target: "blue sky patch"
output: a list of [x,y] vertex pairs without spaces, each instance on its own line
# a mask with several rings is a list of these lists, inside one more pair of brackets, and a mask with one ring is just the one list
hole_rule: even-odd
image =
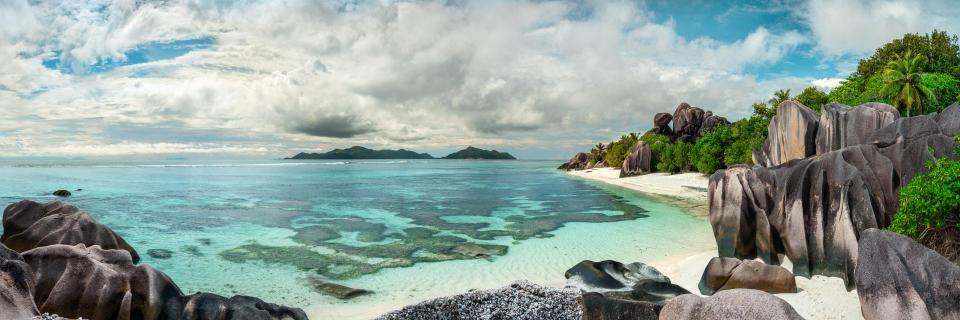
[[157,42],[149,42],[139,45],[124,52],[124,58],[116,59],[109,57],[99,58],[93,65],[84,65],[79,62],[64,56],[62,51],[58,50],[53,52],[53,57],[44,59],[42,63],[46,67],[53,70],[58,70],[64,73],[79,74],[84,75],[108,72],[120,67],[162,60],[174,59],[195,50],[200,50],[212,47],[215,43],[215,38],[210,36],[180,40]]

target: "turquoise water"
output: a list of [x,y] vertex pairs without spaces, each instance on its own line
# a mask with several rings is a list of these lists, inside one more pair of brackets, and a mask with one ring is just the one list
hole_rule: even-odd
[[[394,288],[423,270],[421,277],[443,279],[472,286],[485,286],[520,277],[563,280],[561,268],[601,252],[606,254],[654,252],[663,257],[676,248],[709,246],[709,226],[703,219],[634,193],[573,178],[553,169],[557,163],[546,161],[465,161],[453,160],[353,161],[226,161],[100,162],[94,161],[0,162],[0,202],[9,203],[25,198],[43,202],[56,199],[48,194],[57,189],[80,190],[67,200],[118,232],[139,251],[145,262],[170,275],[185,292],[208,291],[227,295],[246,294],[297,306],[320,306],[324,310],[347,304],[373,304],[389,297],[417,300],[440,292],[433,288],[417,288],[416,281]],[[317,293],[310,285],[311,278],[363,286],[379,293],[342,303]],[[487,259],[476,259],[459,253],[454,249],[465,244],[477,244],[492,255]],[[599,237],[638,240],[624,248],[597,249]],[[171,250],[173,257],[158,260],[146,254],[149,249]],[[578,233],[595,232],[592,239],[578,239]],[[530,257],[531,265],[509,262]],[[457,275],[457,270],[470,270],[474,275]],[[537,259],[557,260],[558,265],[547,264]],[[467,279],[488,279],[482,283]]]

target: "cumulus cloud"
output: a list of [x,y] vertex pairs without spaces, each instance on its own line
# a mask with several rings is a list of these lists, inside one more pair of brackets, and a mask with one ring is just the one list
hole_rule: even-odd
[[[0,0],[0,18],[17,18],[16,28],[0,28],[0,56],[12,62],[0,65],[0,104],[0,120],[41,124],[45,121],[90,117],[145,126],[175,121],[187,127],[245,132],[284,144],[265,143],[226,147],[222,144],[182,145],[172,139],[169,145],[118,140],[93,130],[80,130],[90,144],[128,146],[130,150],[171,150],[212,151],[281,148],[295,149],[362,144],[414,148],[450,148],[468,144],[524,147],[548,142],[580,144],[647,128],[654,113],[671,109],[683,100],[733,118],[748,114],[750,102],[766,97],[774,88],[807,86],[812,79],[780,78],[761,80],[742,71],[749,66],[776,64],[799,46],[814,42],[805,32],[757,27],[740,40],[724,42],[705,37],[689,39],[678,35],[674,21],[657,21],[645,6],[631,2],[570,2],[484,1],[455,3],[390,1],[381,3],[333,4],[308,1],[270,1],[230,2],[197,0],[61,2]],[[121,66],[104,73],[64,73],[42,67],[45,58],[82,69],[104,61],[123,61],[130,49],[158,42],[200,38],[213,37],[214,45],[173,58]],[[59,136],[41,132],[18,131],[18,135],[8,134],[0,151],[19,145],[46,145],[40,152],[53,152],[59,146],[67,153],[100,152],[77,145],[56,142]],[[829,49],[843,44],[825,32],[814,30],[819,45]],[[811,9],[810,16],[830,16]],[[573,15],[588,6],[588,15]]]
[[960,13],[960,8],[954,0],[855,0],[843,1],[821,0],[810,0],[804,8],[802,15],[809,25],[820,50],[829,55],[856,54],[869,53],[890,40],[901,37],[906,33],[927,33],[934,29],[956,30],[960,25],[956,18]]

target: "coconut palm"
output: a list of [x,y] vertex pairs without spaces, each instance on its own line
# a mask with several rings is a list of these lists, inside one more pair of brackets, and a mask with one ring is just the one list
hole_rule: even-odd
[[909,51],[904,55],[895,54],[894,59],[887,63],[886,67],[883,72],[885,84],[881,91],[882,96],[887,97],[892,97],[892,103],[899,108],[905,111],[906,116],[910,117],[911,111],[916,109],[921,115],[923,112],[923,99],[936,100],[932,91],[921,83],[922,73],[922,65],[926,62],[926,58],[921,55],[916,55]]
[[598,143],[592,150],[592,152],[596,152],[594,154],[594,158],[596,159],[600,159],[605,157],[606,151],[606,146],[602,143]]
[[769,101],[770,106],[775,109],[779,106],[779,104],[783,102],[791,99],[790,94],[790,89],[780,89],[775,92],[773,97]]

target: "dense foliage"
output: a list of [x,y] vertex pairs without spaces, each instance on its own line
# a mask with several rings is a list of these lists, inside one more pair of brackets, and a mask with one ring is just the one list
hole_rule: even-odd
[[890,61],[883,73],[884,80],[885,84],[881,91],[881,95],[891,97],[892,104],[901,110],[906,112],[905,115],[909,117],[911,113],[924,114],[925,101],[936,101],[932,91],[921,83],[922,71],[922,67],[926,62],[926,57],[909,52],[903,55],[896,54],[895,59]]
[[619,140],[612,142],[608,144],[606,154],[604,158],[608,166],[613,167],[619,167],[625,158],[629,155],[631,150],[636,144],[639,139],[638,135],[635,133],[629,133],[631,134],[621,136]]
[[931,33],[926,35],[912,34],[907,34],[903,37],[892,41],[877,49],[872,56],[859,62],[855,75],[865,78],[881,73],[890,61],[895,60],[896,55],[902,55],[909,51],[924,57],[929,62],[925,67],[924,72],[949,74],[956,78],[960,78],[960,48],[957,36],[948,34],[944,31],[935,30]]
[[829,102],[828,94],[815,87],[811,86],[803,90],[795,99],[797,101],[810,108],[819,112],[821,109],[821,107]]
[[960,81],[948,74],[940,73],[930,73],[922,75],[921,84],[930,90],[937,99],[933,101],[927,101],[927,110],[930,112],[938,112],[960,99]]
[[690,157],[693,144],[684,142],[676,142],[678,143],[669,144],[664,147],[659,156],[659,159],[656,165],[656,169],[661,172],[665,172],[678,173],[684,171],[688,171],[690,168]]
[[[900,206],[889,229],[896,232],[912,237],[917,238],[928,228],[940,229],[950,227],[960,227],[960,183],[960,160],[943,158],[929,165],[929,172],[918,175],[900,190]],[[960,146],[956,152],[960,157]],[[960,140],[959,135],[956,140]]]

